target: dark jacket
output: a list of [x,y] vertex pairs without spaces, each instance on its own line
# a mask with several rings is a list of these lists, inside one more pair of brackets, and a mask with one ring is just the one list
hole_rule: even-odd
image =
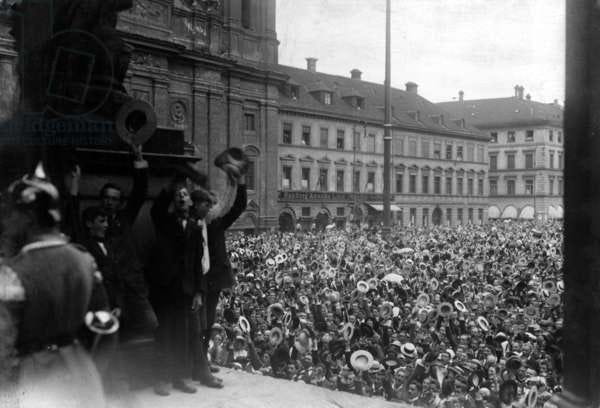
[[205,292],[205,284],[202,273],[201,264],[203,253],[203,245],[202,230],[193,219],[188,219],[185,231],[177,214],[167,212],[173,195],[164,189],[156,199],[151,210],[151,215],[156,232],[157,244],[152,254],[149,277],[150,283],[158,292],[159,296],[167,291],[172,295],[183,294],[190,296]]
[[247,193],[245,184],[238,186],[235,200],[230,210],[223,216],[214,220],[208,224],[208,244],[210,256],[210,270],[206,277],[209,292],[217,292],[227,288],[231,288],[235,282],[235,278],[231,266],[226,246],[225,236],[225,232],[239,217],[245,211],[247,204]]
[[[109,251],[110,263],[98,261],[100,270],[108,276],[112,273],[118,273],[121,279],[131,292],[146,298],[148,291],[144,276],[144,268],[139,256],[132,228],[136,218],[145,200],[148,186],[148,168],[133,168],[133,186],[125,207],[117,212],[115,216],[108,219],[109,225],[106,233],[105,244]],[[101,249],[93,250],[94,245],[90,245],[90,240],[80,217],[80,196],[69,196],[66,212],[67,231],[71,234],[72,241],[82,244],[96,257]],[[110,267],[113,272],[109,271],[106,267]]]

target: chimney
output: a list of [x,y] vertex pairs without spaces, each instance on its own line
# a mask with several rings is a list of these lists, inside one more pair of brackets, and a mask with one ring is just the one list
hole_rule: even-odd
[[412,93],[414,94],[418,94],[418,86],[416,83],[412,82],[408,82],[405,84],[406,88],[406,92]]
[[514,88],[515,94],[514,92],[514,97],[518,98],[519,96],[519,92],[520,88],[519,85],[515,85]]
[[318,60],[317,58],[309,57],[310,58],[306,58],[307,64],[307,70],[310,72],[316,72],[316,64]]
[[519,86],[518,91],[518,98],[522,100],[524,96],[524,88],[523,86]]
[[528,95],[527,93],[526,98],[529,102],[531,99],[531,95],[529,94]]
[[461,103],[464,99],[464,91],[460,90],[459,93],[459,101],[461,101]]
[[351,79],[360,80],[361,80],[361,76],[362,72],[358,69],[355,69],[351,70]]
[[558,105],[558,99],[554,99],[553,103],[554,105]]

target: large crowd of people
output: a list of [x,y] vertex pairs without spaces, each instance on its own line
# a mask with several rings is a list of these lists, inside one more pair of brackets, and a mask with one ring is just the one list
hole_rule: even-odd
[[[3,198],[0,280],[0,373],[13,372],[17,382],[31,394],[33,404],[50,391],[58,401],[71,397],[75,404],[86,400],[85,393],[95,396],[96,406],[102,406],[102,389],[114,390],[116,379],[134,380],[124,367],[124,344],[150,338],[157,346],[151,358],[155,363],[154,393],[167,397],[173,388],[189,394],[198,391],[190,379],[208,387],[223,388],[223,382],[216,374],[221,366],[424,407],[480,407],[541,406],[561,389],[562,275],[562,229],[561,223],[498,221],[479,226],[396,228],[385,238],[378,229],[351,224],[342,229],[330,225],[322,231],[268,232],[251,235],[227,231],[244,210],[247,200],[243,174],[247,163],[238,150],[230,149],[215,162],[228,176],[226,191],[218,201],[202,173],[179,170],[152,202],[151,218],[157,236],[149,264],[144,265],[134,241],[133,227],[148,190],[148,167],[138,146],[133,148],[133,188],[126,201],[119,185],[108,182],[99,190],[99,201],[81,211],[79,193],[81,170],[75,166],[63,199],[40,167],[12,184]],[[78,377],[82,386],[73,388],[65,378]],[[50,363],[42,368],[35,365],[41,358]]]
[[562,269],[562,232],[560,223],[523,223],[506,221],[477,226],[426,229],[408,228],[393,231],[389,240],[383,240],[379,232],[353,226],[342,230],[336,228],[317,233],[266,233],[254,236],[232,235],[229,246],[238,281],[235,291],[222,299],[219,323],[213,329],[209,356],[218,364],[252,372],[349,392],[427,407],[499,407],[519,403],[541,406],[556,392],[561,391]]

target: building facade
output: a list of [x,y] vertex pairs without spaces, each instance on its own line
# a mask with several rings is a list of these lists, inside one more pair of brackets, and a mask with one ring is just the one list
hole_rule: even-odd
[[488,212],[489,218],[522,219],[531,219],[535,217],[543,219],[562,218],[563,214],[564,169],[564,139],[562,126],[563,114],[562,108],[556,103],[546,104],[532,101],[529,95],[523,96],[524,88],[516,85],[514,97],[478,100],[464,100],[461,95],[459,101],[438,104],[447,110],[456,118],[462,118],[487,134],[490,139],[488,151],[490,167],[489,172],[490,205]]
[[[308,58],[307,69],[279,66],[278,70],[290,78],[280,93],[277,177],[278,181],[279,222],[282,229],[291,229],[298,226],[309,227],[313,224],[322,227],[332,222],[342,225],[347,222],[380,223],[383,197],[383,149],[384,89],[382,85],[362,81],[360,71],[354,70],[349,78],[318,73],[315,59]],[[454,225],[486,222],[488,209],[487,138],[482,133],[465,125],[465,121],[451,121],[448,114],[419,95],[415,83],[407,83],[406,90],[392,89],[393,111],[391,189],[393,222],[398,225]]]

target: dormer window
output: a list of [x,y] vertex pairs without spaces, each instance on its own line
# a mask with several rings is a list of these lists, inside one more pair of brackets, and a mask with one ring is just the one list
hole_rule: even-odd
[[360,97],[356,97],[356,107],[358,110],[363,109],[364,109],[365,105],[365,103],[364,98]]
[[331,105],[332,103],[332,94],[329,92],[323,92],[322,95],[322,100],[325,105]]
[[431,115],[430,117],[431,121],[435,124],[441,124],[441,117],[438,115]]
[[291,85],[290,88],[290,98],[294,100],[297,100],[299,97],[299,86],[297,85]]
[[420,112],[418,111],[409,111],[408,114],[408,116],[412,118],[413,120],[420,121]]

